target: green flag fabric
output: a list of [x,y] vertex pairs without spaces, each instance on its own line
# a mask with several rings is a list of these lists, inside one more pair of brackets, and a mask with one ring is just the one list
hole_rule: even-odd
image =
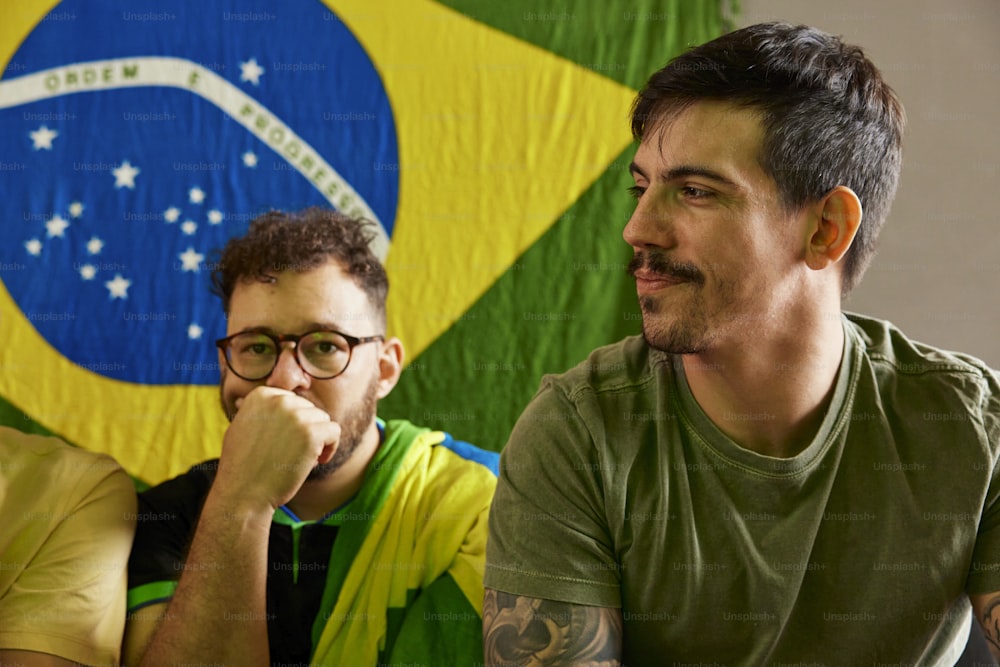
[[[633,280],[624,273],[632,252],[620,236],[635,204],[625,190],[632,185],[629,167],[635,147],[630,145],[601,167],[597,179],[553,220],[544,234],[521,254],[467,311],[408,366],[401,383],[380,408],[385,415],[408,416],[499,451],[519,414],[535,392],[542,374],[563,371],[583,360],[592,349],[640,332],[641,322]],[[484,3],[453,0],[445,3],[479,21],[552,52],[569,61],[637,92],[652,72],[689,47],[703,43],[733,28],[739,4],[725,0],[618,3],[589,3],[581,1]],[[539,115],[538,122],[567,122],[580,137],[599,137],[618,142],[629,140],[627,109],[605,126],[592,127],[582,123],[573,111],[591,101],[578,97]],[[532,175],[542,187],[582,168],[572,144],[554,148],[565,156],[556,172]],[[443,258],[459,281],[468,268],[464,257]],[[516,167],[529,169],[527,162]]]

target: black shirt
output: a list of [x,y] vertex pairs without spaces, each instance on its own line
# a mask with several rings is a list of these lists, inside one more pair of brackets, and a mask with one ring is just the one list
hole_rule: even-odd
[[[266,605],[271,662],[285,666],[310,665],[313,625],[321,603],[331,550],[338,531],[337,523],[330,519],[313,522],[301,522],[285,507],[277,511],[269,533]],[[136,596],[133,589],[153,582],[178,581],[184,569],[184,563],[204,501],[215,477],[218,461],[213,460],[192,467],[188,472],[140,494],[138,504],[138,526],[129,565],[129,612],[150,604],[167,601],[168,595]]]

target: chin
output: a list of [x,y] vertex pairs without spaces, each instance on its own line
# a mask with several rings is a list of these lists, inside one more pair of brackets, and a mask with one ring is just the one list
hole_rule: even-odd
[[675,315],[676,309],[670,309],[675,312],[661,311],[653,301],[640,299],[642,318],[642,334],[647,344],[653,348],[669,354],[681,355],[702,353],[708,350],[714,337],[709,331],[708,323],[701,312],[693,309],[681,316]]
[[675,355],[696,354],[703,352],[708,348],[708,342],[705,336],[675,323],[669,324],[658,322],[650,322],[649,317],[644,316],[642,332],[646,343],[651,347],[666,353]]
[[361,442],[363,433],[356,432],[352,429],[348,428],[348,432],[342,439],[339,446],[330,461],[314,466],[307,475],[305,482],[316,481],[321,481],[330,477],[344,465],[351,457]]
[[333,460],[324,464],[318,464],[311,469],[306,478],[305,482],[320,481],[327,479],[341,467],[344,461],[337,462]]

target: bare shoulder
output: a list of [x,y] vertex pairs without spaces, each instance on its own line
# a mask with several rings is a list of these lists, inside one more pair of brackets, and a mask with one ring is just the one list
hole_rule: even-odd
[[982,626],[991,650],[995,657],[1000,658],[1000,591],[970,596],[975,616]]
[[525,665],[615,667],[621,664],[622,650],[622,613],[616,608],[589,606],[516,595],[487,588],[485,592],[483,614],[485,664],[489,667],[509,667]]

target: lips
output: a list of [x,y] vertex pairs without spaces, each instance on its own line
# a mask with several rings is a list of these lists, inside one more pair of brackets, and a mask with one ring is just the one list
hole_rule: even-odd
[[634,271],[638,295],[643,296],[674,286],[689,282],[688,280],[673,276],[655,273],[643,270]]

